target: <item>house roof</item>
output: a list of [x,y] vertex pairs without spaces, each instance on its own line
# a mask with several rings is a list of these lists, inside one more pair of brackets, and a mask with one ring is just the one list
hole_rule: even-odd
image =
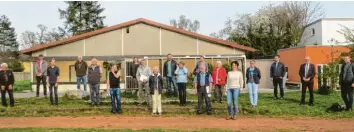
[[21,53],[25,54],[29,54],[46,48],[49,48],[61,45],[66,44],[80,40],[94,36],[105,33],[115,30],[130,26],[141,23],[149,25],[167,30],[182,34],[202,40],[222,45],[227,46],[241,50],[246,51],[257,51],[253,48],[241,45],[224,40],[211,37],[199,34],[185,30],[177,28],[167,25],[159,23],[149,20],[142,18],[138,18],[140,19],[137,19],[126,22],[112,26],[89,32],[78,35],[68,38],[61,40],[48,43],[47,44],[37,45],[27,49],[21,50]]

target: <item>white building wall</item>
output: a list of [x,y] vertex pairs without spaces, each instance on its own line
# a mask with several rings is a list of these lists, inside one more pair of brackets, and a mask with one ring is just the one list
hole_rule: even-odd
[[[351,28],[354,28],[354,19],[352,20],[345,20],[341,21],[331,20],[322,21],[322,30],[323,34],[322,39],[323,45],[345,45],[349,44],[347,40],[344,38],[343,34],[339,33],[343,28],[343,26]],[[336,40],[334,41],[331,40]]]

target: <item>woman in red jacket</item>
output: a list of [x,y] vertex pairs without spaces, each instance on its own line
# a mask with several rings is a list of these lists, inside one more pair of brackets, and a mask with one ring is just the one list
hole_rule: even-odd
[[217,61],[217,67],[213,69],[212,75],[212,79],[216,81],[213,81],[215,93],[214,94],[216,101],[219,101],[217,102],[222,103],[223,97],[223,90],[224,92],[223,88],[225,84],[226,80],[227,73],[225,69],[222,65],[222,62],[221,61]]

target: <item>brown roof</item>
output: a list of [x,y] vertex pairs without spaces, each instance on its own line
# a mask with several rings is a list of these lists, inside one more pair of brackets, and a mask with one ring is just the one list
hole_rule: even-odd
[[21,53],[25,54],[29,54],[43,49],[65,44],[80,40],[87,38],[104,33],[119,29],[133,25],[141,23],[161,28],[167,30],[182,34],[196,38],[206,41],[211,42],[218,44],[227,46],[246,51],[257,51],[253,48],[241,45],[224,40],[211,37],[199,34],[185,30],[177,28],[167,25],[159,23],[149,20],[141,18],[140,18],[138,19],[137,19],[126,22],[112,26],[93,31],[78,35],[68,38],[61,40],[48,43],[47,44],[37,45],[27,49],[21,50]]

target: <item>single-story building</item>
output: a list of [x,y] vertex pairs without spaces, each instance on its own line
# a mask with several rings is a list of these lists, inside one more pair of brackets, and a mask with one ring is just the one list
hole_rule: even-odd
[[[131,70],[128,66],[132,64],[133,56],[149,58],[147,62],[150,67],[159,66],[161,71],[168,52],[172,54],[176,60],[180,61],[183,60],[191,73],[200,55],[205,55],[207,63],[216,64],[216,60],[220,60],[224,63],[227,63],[231,60],[237,60],[241,62],[241,69],[245,71],[246,61],[245,52],[253,52],[255,49],[212,37],[206,36],[152,21],[141,18],[130,21],[93,31],[50,43],[41,45],[37,45],[31,48],[21,50],[21,53],[29,55],[33,57],[33,61],[31,64],[32,82],[35,81],[33,72],[34,66],[34,62],[37,58],[39,54],[44,54],[46,61],[53,57],[57,60],[56,64],[61,70],[61,77],[60,81],[63,83],[76,83],[76,78],[74,68],[74,64],[77,59],[77,56],[83,56],[84,60],[90,64],[89,60],[93,57],[96,57],[99,61],[99,65],[103,66],[104,61],[118,61],[122,63],[121,67],[123,71],[122,82],[128,81],[123,88],[129,88],[128,84],[131,77],[129,70]],[[102,84],[106,79],[105,74],[102,78]],[[106,71],[104,68],[104,72],[106,75]]]
[[[349,47],[343,46],[315,46],[317,45],[312,46],[308,45],[310,46],[301,46],[292,48],[282,49],[278,50],[278,54],[280,55],[281,59],[281,61],[285,63],[285,64],[288,68],[288,83],[295,83],[300,84],[301,82],[299,75],[299,69],[301,64],[305,63],[304,57],[308,56],[311,58],[311,62],[315,65],[317,73],[319,73],[322,71],[318,71],[318,66],[320,66],[332,62],[332,58],[335,59],[339,57],[340,57],[341,53],[345,53],[350,51]],[[319,82],[317,76],[314,81],[315,81],[314,88],[317,89],[320,85],[320,84],[324,82]]]

